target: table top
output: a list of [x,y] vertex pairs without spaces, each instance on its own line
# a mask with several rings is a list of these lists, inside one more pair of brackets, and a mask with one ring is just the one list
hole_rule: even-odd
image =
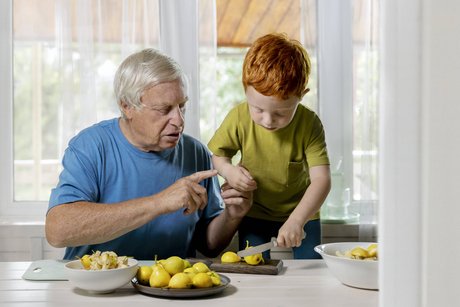
[[332,306],[377,307],[379,292],[354,288],[342,284],[331,274],[323,260],[283,260],[284,267],[279,275],[263,275],[223,273],[231,279],[230,284],[223,292],[213,296],[198,298],[163,298],[144,295],[135,290],[130,283],[110,294],[91,294],[76,288],[69,281],[32,281],[21,279],[31,262],[0,262],[0,306],[7,306],[99,306],[130,306],[134,307],[143,306],[173,306],[182,305],[203,307],[208,306],[236,306],[240,307],[253,305],[262,306],[320,306],[325,307]]

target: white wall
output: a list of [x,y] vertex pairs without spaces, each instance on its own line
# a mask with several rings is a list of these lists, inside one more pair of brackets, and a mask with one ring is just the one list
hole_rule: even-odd
[[422,253],[428,256],[423,264],[424,270],[423,299],[427,306],[460,306],[459,280],[460,274],[460,123],[460,19],[458,15],[460,11],[460,1],[432,0],[424,2],[423,9],[422,41],[423,45],[422,66],[427,68],[423,76],[422,91],[424,99],[423,120],[423,140],[422,138],[424,180],[422,185],[424,204],[423,229],[424,238],[422,242],[424,247]]
[[383,82],[381,153],[381,194],[379,232],[382,243],[380,306],[403,307],[460,306],[460,296],[458,290],[460,271],[460,229],[458,219],[460,215],[460,167],[457,161],[460,157],[460,101],[459,97],[460,83],[460,20],[457,15],[460,11],[460,2],[455,0],[389,0],[381,2],[383,14],[382,46]]
[[55,248],[49,245],[45,239],[44,226],[43,222],[19,223],[13,223],[5,221],[0,221],[0,261],[27,261],[43,259],[62,259],[64,252],[64,248]]

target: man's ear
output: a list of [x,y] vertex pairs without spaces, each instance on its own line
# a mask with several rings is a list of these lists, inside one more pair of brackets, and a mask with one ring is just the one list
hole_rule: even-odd
[[122,112],[123,112],[126,118],[128,118],[128,119],[132,117],[133,108],[128,104],[124,101],[121,101],[120,103]]

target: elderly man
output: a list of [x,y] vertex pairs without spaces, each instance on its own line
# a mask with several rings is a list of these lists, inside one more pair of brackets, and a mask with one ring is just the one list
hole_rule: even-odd
[[184,257],[194,257],[196,250],[207,256],[215,256],[227,246],[235,233],[242,218],[252,205],[252,194],[235,190],[224,184],[221,192],[208,150],[198,141],[183,133],[185,108],[187,103],[186,80],[180,67],[173,59],[153,49],[147,49],[127,57],[117,70],[114,82],[115,93],[122,116],[98,123],[82,131],[70,141],[63,158],[63,169],[57,187],[52,190],[46,220],[46,236],[49,243],[56,247],[67,247],[64,259],[73,259],[96,250],[111,250],[120,255],[132,256],[138,259],[153,259],[156,254],[160,259],[173,255]]

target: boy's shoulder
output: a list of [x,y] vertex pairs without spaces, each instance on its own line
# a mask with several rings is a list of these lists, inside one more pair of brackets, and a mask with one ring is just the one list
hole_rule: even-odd
[[311,109],[309,107],[302,104],[299,104],[298,107],[298,111],[309,116],[316,116],[316,113]]
[[231,108],[229,112],[227,113],[227,117],[228,119],[237,120],[244,120],[244,118],[246,118],[250,116],[249,113],[249,109],[248,104],[246,101],[242,101],[244,102],[239,103]]
[[305,119],[310,122],[314,122],[318,121],[321,122],[321,121],[317,113],[313,110],[309,108],[309,107],[302,104],[299,104],[298,108],[296,112],[299,116],[296,117],[304,119],[305,121]]
[[244,101],[237,104],[237,105],[232,108],[232,111],[244,112],[248,112],[249,111],[248,106],[248,105],[247,101]]

